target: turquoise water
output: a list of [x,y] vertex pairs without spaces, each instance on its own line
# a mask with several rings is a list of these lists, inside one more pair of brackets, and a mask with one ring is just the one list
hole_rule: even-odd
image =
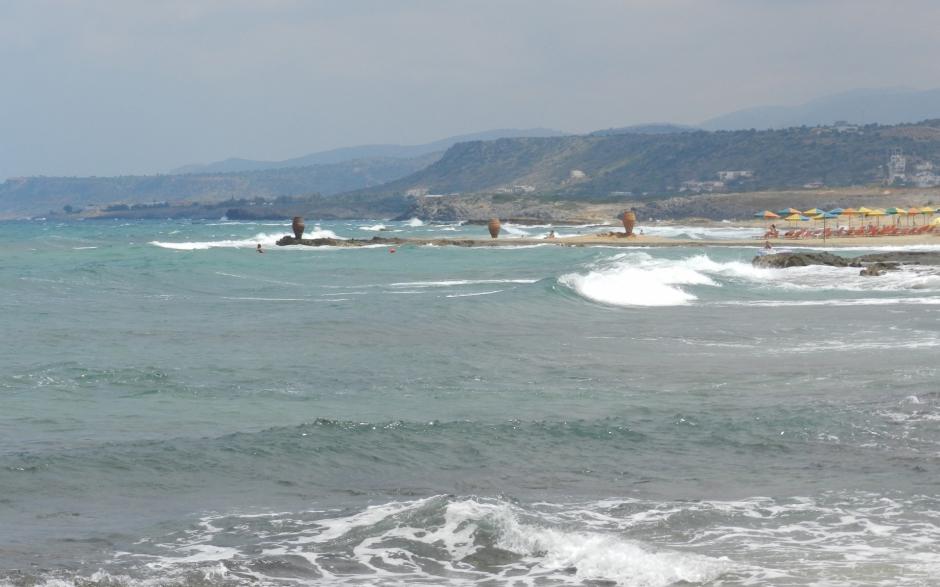
[[[487,249],[406,246],[359,249],[277,248],[272,242],[288,231],[287,223],[88,222],[68,224],[37,221],[0,224],[0,309],[4,346],[0,365],[0,584],[365,585],[928,585],[940,575],[940,460],[940,398],[937,381],[940,340],[940,274],[921,266],[873,280],[836,267],[757,271],[749,263],[757,248],[622,249],[554,246]],[[485,227],[371,221],[307,224],[318,235],[481,236]],[[648,227],[649,232],[694,237],[751,235],[730,225],[721,229]],[[509,227],[508,236],[590,233],[599,227]]]

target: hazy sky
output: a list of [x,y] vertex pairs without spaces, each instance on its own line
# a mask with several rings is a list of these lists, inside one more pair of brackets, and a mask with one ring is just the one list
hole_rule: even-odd
[[370,143],[421,143],[455,134],[498,128],[546,127],[576,132],[653,121],[693,123],[747,106],[800,103],[822,95],[862,87],[905,86],[923,88],[939,87],[940,1],[923,0],[151,0],[0,0],[0,177],[37,174],[100,175],[159,172],[180,165],[236,157],[282,159],[329,148]]

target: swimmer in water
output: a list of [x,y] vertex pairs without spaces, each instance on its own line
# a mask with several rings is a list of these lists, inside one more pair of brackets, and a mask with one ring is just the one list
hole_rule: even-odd
[[264,253],[264,249],[263,251],[262,246],[260,243],[258,243],[256,248],[256,252],[259,253]]

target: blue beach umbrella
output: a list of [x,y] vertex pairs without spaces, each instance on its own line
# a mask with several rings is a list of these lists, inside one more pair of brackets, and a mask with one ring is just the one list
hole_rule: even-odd
[[823,219],[823,240],[826,241],[826,237],[827,219],[836,219],[840,215],[831,211],[820,214],[813,217],[815,219]]

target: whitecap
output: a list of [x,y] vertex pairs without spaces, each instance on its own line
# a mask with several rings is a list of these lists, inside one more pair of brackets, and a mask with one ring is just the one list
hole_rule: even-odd
[[719,286],[716,282],[686,261],[657,260],[644,253],[619,254],[607,261],[589,268],[588,273],[570,273],[561,276],[558,281],[588,299],[609,305],[626,306],[672,306],[689,304],[698,298],[678,286],[685,285]]

